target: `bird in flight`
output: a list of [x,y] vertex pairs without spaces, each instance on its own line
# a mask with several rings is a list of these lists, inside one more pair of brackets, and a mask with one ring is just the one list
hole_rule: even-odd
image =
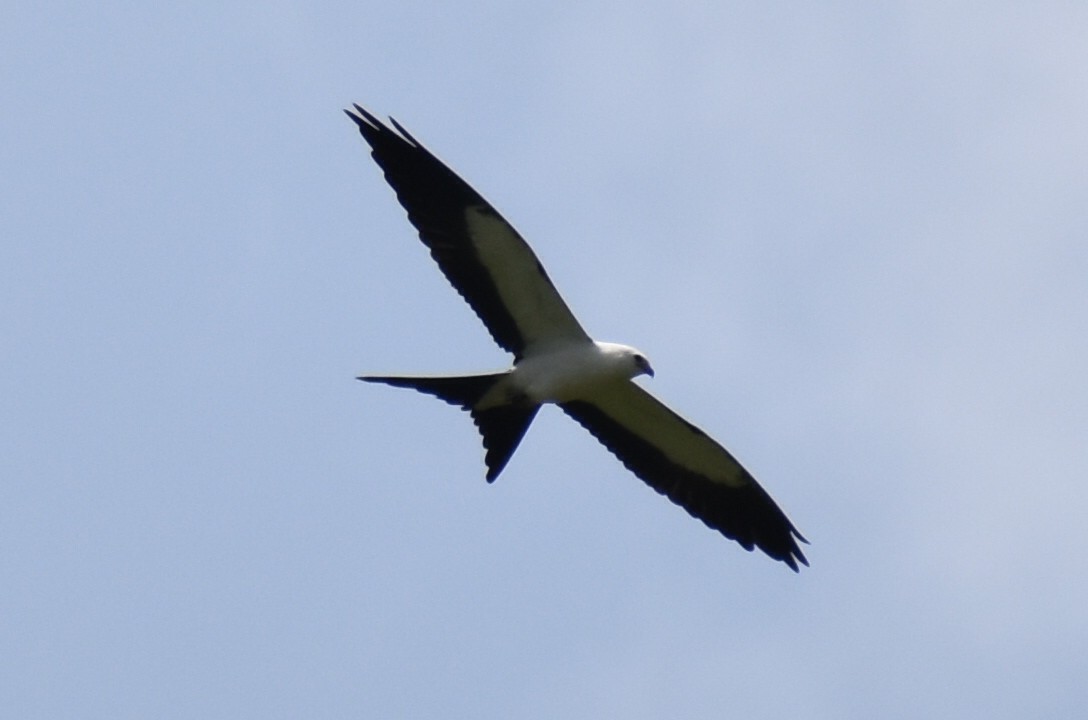
[[497,344],[513,355],[513,367],[503,372],[462,376],[363,376],[359,380],[413,389],[436,397],[469,412],[484,441],[487,482],[494,481],[506,465],[542,404],[553,403],[588,430],[634,474],[699,520],[750,551],[756,547],[795,570],[808,562],[798,545],[806,541],[770,496],[726,449],[632,381],[638,376],[655,374],[645,355],[633,347],[592,340],[571,312],[528,244],[495,208],[392,118],[390,127],[358,105],[345,113],[355,122],[372,155],[442,273],[482,321]]

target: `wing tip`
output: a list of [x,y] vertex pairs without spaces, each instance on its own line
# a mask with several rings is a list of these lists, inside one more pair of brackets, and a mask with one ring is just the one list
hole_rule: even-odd
[[344,108],[343,112],[358,126],[360,131],[368,142],[379,135],[387,133],[405,142],[412,147],[421,148],[422,146],[404,127],[393,118],[389,117],[389,123],[395,131],[391,129],[376,116],[357,103],[353,103],[353,108]]
[[422,148],[422,144],[417,140],[398,122],[394,118],[390,116],[390,123],[401,136],[410,144],[418,148]]
[[784,558],[779,558],[796,573],[800,573],[800,565],[810,567],[809,561],[801,550],[795,544],[791,551]]
[[[799,544],[811,544],[807,540],[782,513],[781,518],[784,523],[778,529],[772,530],[765,528],[763,533],[756,533],[748,537],[748,543],[741,542],[738,538],[733,538],[750,550],[757,548],[773,560],[781,561],[796,573],[800,573],[800,566],[810,567],[809,562]],[[716,528],[728,537],[727,533],[720,528]]]
[[361,131],[380,131],[385,126],[373,115],[357,103],[353,103],[353,108],[344,108],[343,112],[358,125]]

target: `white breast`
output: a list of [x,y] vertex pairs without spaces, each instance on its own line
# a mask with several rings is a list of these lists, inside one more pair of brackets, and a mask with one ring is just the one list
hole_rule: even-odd
[[596,387],[603,383],[628,380],[633,376],[631,359],[632,349],[621,345],[594,342],[590,343],[576,343],[560,347],[545,353],[524,358],[512,371],[510,380],[513,387],[538,403],[559,403],[586,397]]

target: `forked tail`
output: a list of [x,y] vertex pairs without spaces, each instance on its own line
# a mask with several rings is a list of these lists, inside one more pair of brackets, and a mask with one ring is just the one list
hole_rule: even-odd
[[413,389],[436,397],[450,404],[456,405],[470,413],[482,436],[485,449],[486,479],[492,483],[502,471],[520,442],[540,406],[518,398],[511,402],[478,409],[476,405],[498,381],[505,377],[506,372],[482,375],[425,377],[363,376],[359,380]]

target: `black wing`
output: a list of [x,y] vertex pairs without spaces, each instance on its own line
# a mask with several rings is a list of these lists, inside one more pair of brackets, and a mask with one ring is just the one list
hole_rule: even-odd
[[346,110],[371,148],[376,161],[442,272],[485,324],[496,343],[519,359],[539,347],[572,341],[591,341],[554,287],[531,248],[488,202],[393,120],[395,132],[357,104],[354,111]]
[[634,383],[617,383],[594,394],[592,399],[560,404],[563,410],[588,430],[629,469],[654,489],[685,509],[689,514],[750,550],[756,547],[798,572],[798,563],[808,564],[797,542],[805,540],[766,492],[729,452],[698,428],[688,422]]

